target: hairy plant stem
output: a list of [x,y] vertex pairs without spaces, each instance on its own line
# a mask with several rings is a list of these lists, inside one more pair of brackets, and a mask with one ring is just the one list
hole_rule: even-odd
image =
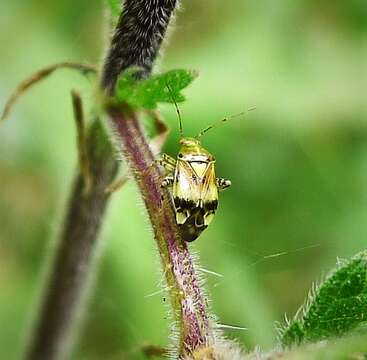
[[76,176],[69,200],[64,222],[46,286],[41,306],[40,313],[26,358],[34,360],[51,360],[65,357],[72,345],[75,325],[85,299],[93,266],[93,260],[99,232],[109,196],[105,191],[107,187],[114,179],[117,169],[117,163],[112,155],[113,151],[109,140],[99,120],[95,119],[90,126],[88,131],[86,148],[90,163],[91,182],[89,191],[85,191],[84,178],[80,170]]
[[[161,188],[162,173],[155,163],[155,158],[138,120],[136,115],[126,106],[107,108],[110,119],[110,124],[115,134],[117,146],[124,156],[131,172],[134,176],[145,204],[153,229],[171,302],[173,315],[178,333],[178,342],[176,346],[176,355],[181,358],[193,354],[196,349],[211,345],[214,340],[214,333],[208,311],[207,300],[201,290],[191,254],[188,249],[187,243],[183,240],[176,222],[173,206],[169,192]],[[113,91],[117,77],[122,71],[132,65],[139,66],[141,70],[140,77],[147,77],[151,70],[153,62],[165,34],[168,23],[177,4],[177,0],[126,0],[124,10],[120,18],[111,42],[111,46],[106,60],[102,78],[102,85],[110,95]]]
[[[91,183],[89,191],[86,191],[82,173],[79,169],[71,194],[63,227],[45,291],[40,314],[26,359],[33,360],[52,360],[66,357],[73,341],[75,325],[85,297],[93,267],[93,256],[97,247],[99,230],[103,220],[109,195],[105,190],[112,183],[117,171],[117,165],[112,148],[99,119],[94,119],[86,135],[88,145],[86,150],[91,172]],[[177,226],[169,193],[160,189],[161,172],[154,164],[154,156],[135,116],[128,108],[109,108],[110,122],[118,135],[119,145],[138,184],[146,205],[155,235],[171,300],[173,314],[179,334],[178,350],[176,352],[180,358],[193,354],[196,349],[211,345],[213,341],[214,333],[207,309],[207,300],[202,293],[192,259],[186,243],[182,240]],[[175,0],[126,0],[101,74],[101,86],[110,96],[113,91],[118,75],[129,66],[139,66],[142,70],[139,76],[148,77],[165,34],[171,16],[177,4]]]
[[117,142],[138,185],[146,206],[147,210],[154,232],[163,268],[163,272],[167,283],[167,289],[171,300],[173,316],[179,333],[178,346],[178,354],[180,358],[193,354],[198,348],[210,346],[214,341],[214,332],[208,310],[207,300],[202,292],[192,257],[189,251],[187,243],[182,239],[176,220],[170,193],[166,190],[161,189],[162,171],[154,164],[154,156],[142,131],[135,115],[127,108],[109,108],[110,122],[116,136]]
[[177,0],[125,0],[123,11],[117,24],[105,62],[101,80],[102,85],[109,93],[113,92],[116,81],[121,72],[131,66],[139,67],[141,69],[140,76],[145,77],[149,76],[154,62],[166,33],[167,27],[174,11],[177,5]]

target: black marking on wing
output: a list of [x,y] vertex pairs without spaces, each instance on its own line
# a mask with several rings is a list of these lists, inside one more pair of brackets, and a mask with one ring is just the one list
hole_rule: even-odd
[[177,197],[174,197],[174,202],[177,213],[185,213],[189,215],[183,224],[179,224],[180,229],[183,237],[185,241],[190,242],[195,240],[207,227],[205,224],[205,216],[209,214],[214,214],[218,206],[218,201],[216,200],[204,202],[203,206],[196,206],[193,200],[188,200]]
[[177,210],[184,211],[191,211],[194,207],[195,209],[196,205],[193,200],[188,200],[177,197],[174,198],[174,203]]
[[174,203],[177,210],[179,209],[182,211],[191,211],[194,209],[203,209],[204,211],[211,212],[215,212],[218,206],[218,200],[208,201],[207,201],[203,203],[203,207],[197,206],[194,201],[184,199],[177,197],[174,198]]
[[205,210],[201,207],[197,207],[191,210],[191,214],[186,220],[184,224],[179,225],[183,239],[188,242],[193,242],[207,227],[204,221]]
[[205,211],[209,212],[213,212],[214,213],[218,206],[218,200],[214,200],[212,201],[208,201],[203,203]]

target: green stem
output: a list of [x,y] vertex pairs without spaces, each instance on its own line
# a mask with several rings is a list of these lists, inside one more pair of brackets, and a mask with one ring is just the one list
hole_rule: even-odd
[[84,178],[80,170],[75,179],[54,259],[52,263],[50,275],[46,285],[39,316],[26,358],[34,360],[50,360],[63,358],[67,356],[74,341],[73,337],[77,319],[81,318],[80,313],[84,306],[92,272],[98,237],[109,196],[105,190],[115,177],[117,169],[117,164],[112,155],[113,151],[108,138],[100,122],[97,118],[91,125],[87,134],[87,151],[91,166],[90,171],[92,179],[89,191],[85,191]]

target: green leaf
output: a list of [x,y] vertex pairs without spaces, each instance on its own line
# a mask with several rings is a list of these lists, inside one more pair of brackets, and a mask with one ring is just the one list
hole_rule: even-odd
[[115,95],[117,102],[124,102],[135,108],[155,109],[159,103],[164,102],[170,103],[175,102],[179,103],[185,100],[185,97],[180,92],[191,83],[197,76],[197,72],[190,70],[179,69],[173,70],[160,74],[154,75],[145,80],[139,80],[138,77],[139,69],[135,68],[131,68],[124,72],[119,78],[116,85]]
[[302,324],[298,320],[294,319],[291,324],[289,324],[287,329],[286,329],[282,335],[282,343],[287,346],[297,344],[295,345],[299,345],[303,341],[304,337],[304,332]]
[[352,331],[357,332],[363,332],[367,324],[367,252],[362,252],[349,261],[338,267],[310,297],[303,311],[302,316],[295,318],[282,332],[281,340],[284,346],[289,346],[303,342],[314,342],[333,337],[337,337]]

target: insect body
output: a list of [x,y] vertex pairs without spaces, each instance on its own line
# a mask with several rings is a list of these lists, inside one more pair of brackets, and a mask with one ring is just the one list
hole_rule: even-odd
[[230,186],[231,182],[225,179],[216,178],[215,171],[215,159],[201,144],[198,138],[183,137],[180,141],[181,147],[177,159],[164,154],[160,163],[171,173],[162,181],[162,187],[172,187],[173,200],[176,213],[176,220],[181,230],[183,238],[189,242],[195,240],[207,227],[212,220],[218,205],[218,192]]
[[161,160],[157,161],[167,170],[168,174],[161,183],[162,188],[171,187],[176,216],[176,221],[181,231],[183,239],[188,242],[194,241],[208,226],[213,218],[218,206],[218,192],[231,186],[231,181],[227,179],[217,178],[215,172],[215,157],[203,147],[199,139],[208,131],[221,123],[228,121],[229,119],[243,114],[234,115],[225,118],[205,128],[195,137],[184,137],[180,112],[169,85],[167,82],[167,89],[171,95],[172,101],[174,103],[178,117],[180,134],[181,138],[180,143],[180,150],[176,160],[167,154],[163,154]]

